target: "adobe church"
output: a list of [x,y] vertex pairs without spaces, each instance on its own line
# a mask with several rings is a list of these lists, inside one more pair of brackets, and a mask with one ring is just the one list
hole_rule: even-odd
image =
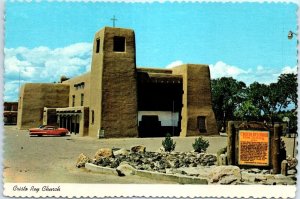
[[25,129],[45,124],[68,128],[70,132],[77,133],[82,136],[111,138],[116,137],[163,137],[168,133],[174,136],[193,136],[218,134],[217,127],[212,105],[211,94],[210,73],[208,65],[190,64],[181,65],[171,69],[137,68],[136,63],[135,34],[132,29],[105,27],[95,34],[92,57],[91,71],[82,75],[69,79],[62,78],[60,83],[28,83],[23,85],[20,90],[17,125],[19,129]]

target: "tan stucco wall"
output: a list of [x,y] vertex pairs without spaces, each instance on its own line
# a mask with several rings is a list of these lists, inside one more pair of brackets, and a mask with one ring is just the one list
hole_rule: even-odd
[[[102,77],[103,61],[103,57],[104,33],[104,29],[102,29],[96,33],[93,41],[93,45],[92,60],[91,67],[90,82],[91,84],[90,89],[93,91],[90,93],[90,97],[89,122],[89,136],[93,137],[97,137],[97,134],[101,127],[101,123],[102,103]],[[96,53],[96,40],[100,38],[100,49],[99,53]]]
[[18,115],[17,126],[20,129],[25,129],[35,127],[43,123],[43,111],[44,107],[52,108],[61,107],[67,107],[69,102],[69,85],[66,85],[58,83],[27,83],[22,86],[20,90],[19,101]]
[[[183,137],[188,136],[209,135],[213,134],[217,134],[217,127],[215,117],[212,108],[210,74],[209,67],[206,65],[190,64],[186,64],[173,68],[173,74],[181,74],[183,78],[183,97],[182,118],[181,123],[182,127],[182,131],[180,135]],[[207,132],[199,132],[197,125],[197,116],[206,116],[206,126]]]
[[[90,72],[84,74],[70,79],[66,81],[63,81],[62,84],[66,84],[70,85],[69,100],[69,107],[72,107],[72,96],[75,95],[75,106],[81,106],[81,94],[84,94],[84,99],[83,106],[87,107],[89,106],[90,96]],[[84,82],[84,88],[80,88],[76,89],[75,85],[80,83],[83,82]]]
[[[91,72],[91,85],[93,85],[93,91],[90,95],[90,112],[94,109],[94,123],[90,125],[89,134],[94,137],[102,127],[105,131],[105,137],[137,137],[138,133],[137,128],[137,89],[136,74],[135,51],[135,38],[133,30],[127,29],[105,27],[95,35],[93,53]],[[113,52],[113,40],[114,36],[118,36],[125,37],[125,52]],[[100,52],[96,54],[96,40],[100,37]],[[91,113],[89,118],[92,118]]]

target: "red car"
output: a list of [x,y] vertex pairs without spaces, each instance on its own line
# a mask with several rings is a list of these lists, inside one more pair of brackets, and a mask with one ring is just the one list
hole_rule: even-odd
[[70,133],[67,128],[59,128],[54,126],[42,125],[37,128],[33,128],[29,129],[29,135],[35,135],[40,136],[45,135],[62,136],[64,136]]

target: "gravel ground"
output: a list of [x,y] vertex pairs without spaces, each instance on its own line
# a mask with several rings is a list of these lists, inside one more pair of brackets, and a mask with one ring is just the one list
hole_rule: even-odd
[[[121,177],[110,175],[104,175],[88,172],[83,169],[79,169],[75,167],[76,161],[80,153],[84,153],[92,158],[99,148],[109,147],[124,148],[129,148],[134,145],[145,145],[147,151],[157,151],[161,146],[162,138],[142,138],[98,139],[87,137],[81,137],[73,135],[64,137],[30,137],[27,130],[17,130],[15,126],[4,126],[4,182],[22,182],[45,183],[144,183],[171,183],[135,176],[126,177]],[[216,153],[218,149],[226,146],[226,137],[214,136],[215,137],[204,137],[209,140],[210,145],[207,151],[209,153]],[[176,147],[175,151],[191,151],[195,137],[181,138],[175,137]],[[287,154],[292,154],[293,138],[284,138],[287,148]]]

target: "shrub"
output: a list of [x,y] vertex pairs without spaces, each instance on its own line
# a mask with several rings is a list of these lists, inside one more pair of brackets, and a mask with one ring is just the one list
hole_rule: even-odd
[[202,138],[203,137],[198,137],[200,138],[195,139],[195,141],[192,146],[193,146],[195,152],[205,152],[209,145],[209,141]]
[[172,141],[174,140],[172,139],[170,134],[167,134],[165,138],[162,142],[162,146],[163,146],[166,152],[170,152],[174,150],[176,145],[176,142]]

